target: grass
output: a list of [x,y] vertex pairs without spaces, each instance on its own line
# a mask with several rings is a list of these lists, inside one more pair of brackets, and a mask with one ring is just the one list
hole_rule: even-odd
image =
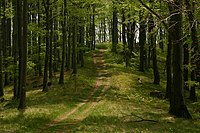
[[[50,133],[53,132],[99,133],[119,133],[123,132],[146,133],[190,133],[196,133],[200,132],[200,110],[200,102],[192,103],[187,101],[188,108],[194,119],[190,120],[177,118],[168,114],[169,104],[167,100],[150,97],[149,94],[152,91],[158,90],[164,93],[165,91],[165,84],[166,82],[162,74],[161,85],[153,85],[153,75],[151,70],[144,73],[137,71],[137,67],[131,68],[125,68],[121,54],[111,54],[109,50],[104,54],[104,59],[107,65],[106,67],[110,73],[111,77],[111,85],[104,98],[96,103],[89,112],[82,113],[91,106],[92,102],[87,103],[67,119],[45,131]],[[91,52],[86,55],[86,67],[79,69],[79,73],[77,79],[77,86],[75,90],[73,77],[70,78],[70,74],[66,74],[66,86],[60,86],[57,84],[53,85],[48,93],[41,92],[41,87],[34,90],[30,89],[27,94],[27,109],[24,113],[16,111],[17,102],[10,101],[11,97],[11,87],[6,89],[6,97],[9,101],[0,105],[0,132],[39,132],[41,127],[53,120],[58,116],[72,109],[83,100],[86,99],[93,88],[97,75],[95,67],[92,63]],[[141,118],[150,120],[154,120],[158,122],[145,121],[137,122]],[[95,92],[94,97],[98,96],[101,93],[102,87],[100,87],[99,91]],[[104,46],[99,45],[98,48],[110,48],[110,45],[103,44]],[[139,76],[143,80],[143,84],[139,84],[137,80]],[[84,116],[83,119],[79,119],[80,116]],[[196,91],[199,95],[199,90]],[[9,105],[4,105],[9,103]]]
[[[85,62],[87,66],[79,69],[77,77],[76,86],[75,81],[72,75],[68,72],[66,72],[65,81],[65,85],[61,87],[58,83],[58,79],[55,78],[53,82],[54,82],[50,88],[48,93],[42,92],[42,88],[27,88],[27,107],[25,112],[20,112],[16,109],[19,101],[12,101],[12,86],[5,88],[5,99],[9,101],[2,103],[0,103],[0,132],[39,132],[40,128],[51,122],[53,120],[58,116],[74,108],[77,104],[82,102],[82,100],[87,99],[88,95],[92,91],[96,78],[96,69],[92,62],[92,56],[90,52],[86,54]],[[35,83],[40,83],[40,80],[36,82],[34,79],[29,79],[27,84]]]

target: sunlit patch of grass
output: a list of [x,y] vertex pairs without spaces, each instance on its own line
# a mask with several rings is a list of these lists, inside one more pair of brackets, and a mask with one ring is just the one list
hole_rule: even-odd
[[[18,102],[11,99],[13,95],[12,92],[12,86],[5,88],[5,94],[4,99],[9,100],[0,104],[0,132],[39,132],[45,125],[49,123],[63,113],[69,111],[73,108],[77,106],[77,104],[88,98],[89,94],[93,89],[94,84],[96,80],[96,75],[97,75],[95,66],[93,64],[92,53],[86,53],[85,61],[86,67],[78,69],[78,74],[75,81],[72,75],[68,72],[66,72],[65,79],[65,85],[62,86],[58,84],[58,79],[53,79],[53,84],[49,88],[49,93],[42,92],[42,87],[32,88],[31,84],[26,87],[31,87],[27,89],[26,97],[27,96],[26,102],[27,106],[25,111],[21,112],[17,110]],[[34,81],[29,81],[32,79],[28,79],[29,85]],[[39,86],[40,81],[36,82]],[[40,80],[40,78],[37,79]]]

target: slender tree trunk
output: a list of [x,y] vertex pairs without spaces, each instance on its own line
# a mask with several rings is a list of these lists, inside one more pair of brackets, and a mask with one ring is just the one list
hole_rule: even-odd
[[76,56],[77,52],[76,53],[77,41],[77,19],[76,21],[77,18],[73,16],[73,21],[74,19],[73,23],[74,21],[73,28],[73,32],[72,30],[73,37],[72,42],[73,40],[72,51],[72,58],[73,68],[73,72],[71,73],[76,74],[77,74],[77,63],[76,58],[77,60]]
[[49,43],[49,77],[50,83],[52,83],[53,73],[53,17],[52,8],[50,11],[50,21],[49,19],[50,27],[49,25],[50,30]]
[[[172,56],[171,58],[172,54],[172,33],[171,29],[172,31],[171,27],[169,30],[168,28],[168,40],[167,51],[166,64],[166,68],[167,80],[166,91],[165,98],[167,99],[171,97],[172,81]],[[169,23],[171,23],[171,20],[169,20]],[[173,24],[168,24],[171,25]]]
[[150,14],[149,19],[148,25],[149,29],[148,28],[149,36],[149,41],[150,39],[149,43],[151,47],[152,45],[152,50],[153,62],[153,66],[154,80],[154,84],[159,84],[160,82],[160,75],[158,69],[157,61],[156,46],[156,36],[153,30],[155,28],[155,24],[153,19],[154,19],[152,14]]
[[66,31],[67,25],[66,23],[67,19],[66,20],[67,15],[66,17],[67,13],[66,15],[67,9],[67,2],[68,1],[64,0],[64,7],[63,18],[64,18],[62,26],[63,36],[62,52],[62,62],[61,66],[60,75],[59,84],[64,84],[64,73],[66,58],[66,45],[67,39],[66,41],[67,34],[66,33],[67,29]]
[[13,53],[14,63],[13,61],[14,65],[13,74],[14,82],[13,89],[14,87],[13,92],[14,92],[13,97],[15,99],[17,98],[18,90],[18,84],[17,69],[18,65],[17,67],[18,53],[18,27],[17,12],[18,8],[17,10],[17,1],[13,0],[12,2],[14,9],[15,13],[13,21]]
[[72,27],[68,26],[68,32],[69,30],[68,37],[68,45],[67,58],[67,70],[70,70],[70,66],[71,56],[71,28]]
[[43,91],[46,92],[48,91],[48,83],[47,85],[48,81],[48,77],[49,65],[49,35],[50,37],[49,32],[50,27],[49,22],[49,0],[47,0],[46,3],[44,3],[46,15],[46,45],[45,60],[44,72],[43,85]]
[[[41,54],[41,34],[39,34],[38,37],[38,66],[39,76],[42,76],[42,67]],[[38,29],[41,25],[40,22],[41,17],[40,8],[40,0],[38,0],[38,10],[37,8],[38,12],[38,27],[39,25]]]
[[112,31],[112,52],[115,52],[116,54],[117,50],[116,47],[118,43],[118,22],[117,15],[117,11],[116,7],[113,7],[113,16]]
[[[195,69],[194,67],[191,73],[191,81],[197,81],[197,76],[200,77],[197,73],[200,69],[199,48],[197,30],[197,23],[195,19],[194,18],[193,12],[194,12],[193,10],[195,9],[195,5],[192,7],[190,3],[190,0],[185,0],[185,3],[187,11],[187,15],[189,20],[191,31],[190,30],[191,34],[192,43],[191,46],[192,51],[191,56],[192,56],[191,61],[192,66],[195,66],[196,65]],[[196,85],[193,85],[190,90],[190,99],[193,101],[197,101],[196,90]]]
[[18,33],[18,40],[17,38],[18,42],[19,56],[19,66],[18,81],[18,91],[17,98],[19,99],[21,94],[22,82],[22,78],[21,80],[22,74],[22,70],[23,72],[22,65],[22,58],[23,54],[21,53],[23,53],[22,46],[22,37],[23,39],[22,32],[22,0],[17,0],[17,15],[18,19],[17,17],[18,27],[18,31],[17,29]]
[[22,66],[21,70],[23,70],[22,73],[20,80],[22,80],[21,84],[20,95],[20,99],[18,109],[25,109],[26,105],[26,77],[27,61],[27,0],[23,0],[23,41],[22,46],[23,54],[21,58],[22,58]]
[[139,35],[139,39],[140,53],[140,63],[139,70],[143,72],[145,71],[146,54],[145,46],[146,44],[146,24],[145,20],[140,12],[140,22]]
[[[2,48],[2,30],[3,26],[2,28],[1,18],[0,19],[0,99],[3,95],[4,97],[3,83],[3,73],[2,72],[3,68],[2,64],[3,58],[2,60],[3,55],[2,51],[3,53]],[[0,3],[0,17],[3,17],[1,15],[1,1]]]

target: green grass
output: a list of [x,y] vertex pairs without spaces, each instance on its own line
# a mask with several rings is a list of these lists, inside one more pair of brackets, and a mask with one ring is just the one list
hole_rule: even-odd
[[[0,132],[38,132],[44,125],[49,123],[53,120],[58,116],[74,108],[77,104],[82,102],[82,100],[87,99],[88,95],[92,91],[96,78],[97,74],[95,73],[96,69],[92,62],[92,53],[86,53],[85,62],[87,66],[78,70],[78,76],[77,74],[76,84],[74,77],[68,72],[65,77],[65,85],[61,87],[58,83],[58,78],[54,78],[53,85],[49,88],[49,92],[47,93],[42,92],[42,88],[27,88],[27,107],[25,112],[20,112],[16,109],[19,101],[12,101],[12,87],[5,88],[5,99],[9,101],[0,104]],[[28,84],[32,84],[32,81],[36,83],[35,80],[29,79]],[[37,81],[38,85],[42,81]],[[56,76],[58,75],[60,74],[56,74]]]
[[[56,125],[44,131],[45,132],[57,132],[94,133],[120,133],[124,132],[145,133],[200,133],[200,102],[192,103],[187,101],[188,108],[194,119],[190,120],[177,118],[168,114],[169,104],[167,100],[150,97],[149,92],[157,90],[164,93],[166,81],[162,74],[161,85],[153,85],[153,74],[151,70],[144,73],[137,71],[138,67],[130,68],[125,68],[122,55],[110,53],[109,50],[105,53],[104,58],[111,76],[111,85],[104,98],[98,102],[93,108],[84,114],[85,118],[79,120],[78,118],[90,105],[92,101],[79,108],[80,109],[67,119]],[[33,89],[35,90],[30,89],[27,94],[27,109],[23,114],[16,109],[17,103],[10,100],[12,95],[11,87],[6,89],[6,97],[4,97],[10,101],[0,104],[0,132],[39,132],[44,125],[49,123],[58,116],[72,109],[83,100],[87,99],[95,84],[97,73],[95,67],[92,63],[91,52],[86,55],[86,66],[79,69],[79,73],[77,77],[76,87],[73,79],[68,72],[66,75],[66,82],[65,86],[59,86],[56,79],[54,84],[51,88],[48,93],[42,93],[41,88]],[[143,121],[139,122],[136,121],[141,120],[137,116],[144,118],[143,119],[154,120],[158,122]],[[98,45],[98,48],[110,48],[110,44],[104,44],[104,46]],[[101,92],[102,88],[101,86],[99,90],[94,93],[94,97],[98,96]],[[139,84],[136,80],[140,77],[144,84]],[[199,90],[197,90],[198,97],[199,99]],[[5,106],[8,102],[9,106]]]

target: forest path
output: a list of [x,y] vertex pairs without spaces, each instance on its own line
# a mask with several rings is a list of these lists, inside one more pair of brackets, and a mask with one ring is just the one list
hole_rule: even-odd
[[[56,128],[56,132],[66,132],[68,129],[69,131],[68,126],[70,125],[74,125],[84,120],[90,113],[90,112],[98,103],[105,95],[107,91],[110,87],[110,75],[107,69],[106,68],[105,60],[103,58],[104,52],[106,52],[106,49],[100,49],[94,53],[93,56],[93,62],[96,67],[97,73],[97,78],[93,91],[92,90],[88,97],[88,98],[80,103],[73,109],[61,115],[54,120],[43,128],[41,132],[51,129],[51,128],[54,129]],[[59,128],[61,125],[61,129]]]

